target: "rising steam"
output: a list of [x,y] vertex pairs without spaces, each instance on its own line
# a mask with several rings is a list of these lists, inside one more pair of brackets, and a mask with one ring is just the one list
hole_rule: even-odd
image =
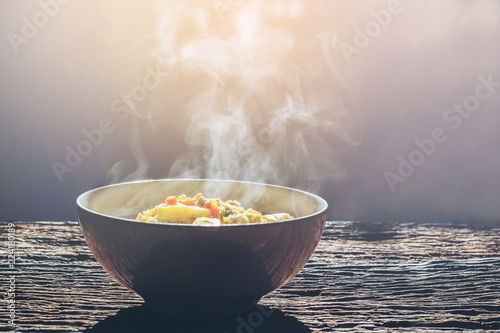
[[[151,92],[146,105],[134,110],[133,115],[148,120],[156,131],[167,131],[175,126],[184,133],[188,149],[179,156],[168,172],[169,178],[210,178],[254,181],[291,186],[317,192],[325,179],[340,179],[347,175],[340,162],[342,150],[358,144],[355,128],[356,107],[353,94],[335,66],[333,57],[327,50],[332,37],[320,29],[305,36],[297,36],[298,29],[286,27],[303,15],[305,3],[301,1],[251,2],[225,12],[225,17],[219,17],[216,8],[199,6],[191,2],[174,1],[159,8],[163,18],[158,22],[157,45],[146,57],[155,59],[167,74],[160,87]],[[139,145],[133,142],[134,154],[143,172],[136,172],[126,179],[141,178],[147,170]],[[274,12],[278,3],[284,8]]]

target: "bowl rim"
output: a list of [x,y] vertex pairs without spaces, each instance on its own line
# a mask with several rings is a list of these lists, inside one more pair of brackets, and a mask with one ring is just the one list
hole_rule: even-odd
[[[315,194],[306,191],[284,186],[265,183],[246,181],[233,180],[215,179],[203,178],[205,179],[187,178],[164,178],[162,179],[150,179],[130,181],[102,186],[88,190],[79,195],[76,200],[77,208],[86,211],[86,212],[110,219],[122,221],[126,223],[135,223],[154,226],[159,225],[194,228],[207,228],[211,229],[218,228],[252,227],[285,223],[292,223],[295,221],[307,219],[314,216],[318,216],[324,214],[328,208],[328,204],[326,200]],[[146,222],[133,219],[106,214],[98,212],[87,207],[83,204],[83,200],[96,192],[109,188],[133,184],[140,183],[168,182],[170,181],[174,182],[191,181],[203,181],[235,183],[257,185],[261,186],[279,188],[296,192],[301,193],[314,198],[320,203],[319,206],[323,205],[323,208],[316,212],[311,214],[277,222],[252,223],[238,224],[223,224],[215,226],[211,225],[186,224],[163,222]]]

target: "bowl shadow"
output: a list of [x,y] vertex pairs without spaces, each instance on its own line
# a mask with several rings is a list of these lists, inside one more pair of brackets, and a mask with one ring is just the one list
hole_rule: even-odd
[[257,333],[273,333],[278,332],[301,333],[313,332],[296,318],[285,313],[278,309],[274,309],[266,306],[257,305],[251,310],[239,315],[222,318],[186,318],[167,315],[154,311],[144,305],[121,309],[114,315],[108,317],[84,331],[93,333],[110,332],[132,333],[141,332],[172,332],[195,333],[203,332],[206,333],[230,333],[234,332]]

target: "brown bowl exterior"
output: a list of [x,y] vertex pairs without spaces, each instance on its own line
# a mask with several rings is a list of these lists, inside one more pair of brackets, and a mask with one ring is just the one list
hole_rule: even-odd
[[[105,270],[119,282],[142,297],[149,307],[168,314],[187,316],[225,316],[243,312],[249,309],[264,295],[282,286],[298,273],[308,261],[320,240],[325,224],[327,204],[324,200],[309,193],[276,186],[253,183],[206,180],[159,180],[118,184],[86,192],[77,199],[80,225],[88,245],[95,257]],[[309,214],[287,221],[261,224],[227,225],[218,227],[161,223],[146,223],[119,216],[124,215],[130,217],[130,211],[122,210],[122,201],[136,209],[140,206],[152,207],[162,201],[142,202],[149,193],[158,191],[163,198],[169,195],[180,195],[179,191],[184,187],[188,195],[193,195],[195,189],[207,188],[208,184],[214,193],[219,189],[223,200],[234,199],[256,205],[252,208],[266,207],[274,195],[280,208],[292,213]],[[301,201],[314,207],[296,209],[291,207]],[[247,193],[257,193],[249,197]],[[290,207],[284,207],[288,201]]]

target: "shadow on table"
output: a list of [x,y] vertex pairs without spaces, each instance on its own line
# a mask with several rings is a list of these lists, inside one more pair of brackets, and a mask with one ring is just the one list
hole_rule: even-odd
[[158,313],[149,309],[143,305],[134,307],[121,309],[113,316],[108,317],[85,331],[94,333],[105,332],[119,332],[123,333],[132,332],[156,332],[211,333],[273,333],[277,332],[298,333],[313,332],[294,317],[288,315],[277,309],[273,309],[263,306],[258,309],[236,316],[219,319],[181,318]]

